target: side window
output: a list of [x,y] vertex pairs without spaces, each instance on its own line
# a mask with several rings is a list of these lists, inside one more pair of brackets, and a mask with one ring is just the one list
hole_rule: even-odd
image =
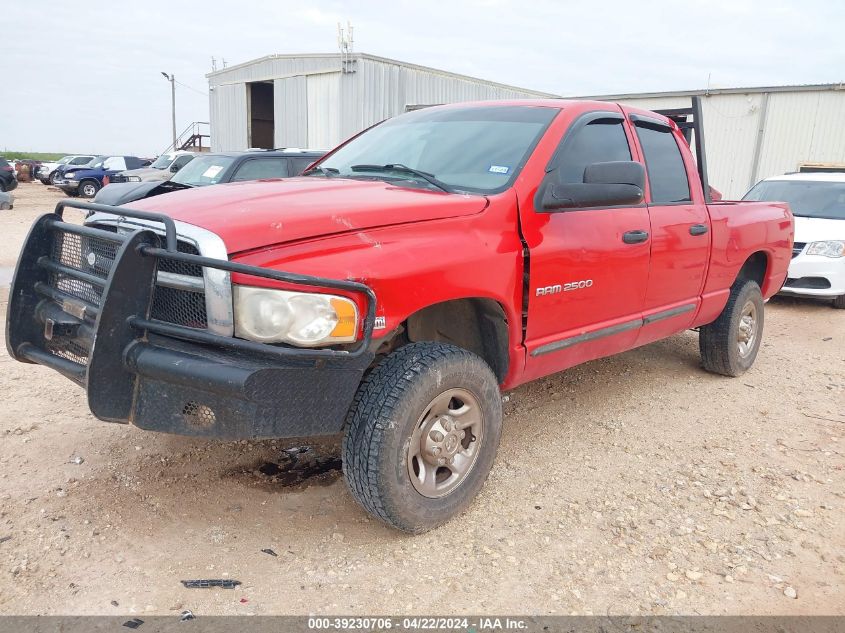
[[192,160],[194,157],[190,155],[181,155],[175,159],[174,163],[175,167],[175,171],[177,171]]
[[610,117],[596,119],[567,134],[553,160],[553,169],[557,169],[557,183],[583,183],[584,171],[588,165],[599,162],[622,161],[630,161],[632,157],[621,118]]
[[296,176],[301,175],[304,170],[312,164],[318,160],[315,156],[311,158],[296,158],[290,159],[291,165],[291,175]]
[[240,165],[232,178],[232,182],[263,179],[280,178],[288,176],[287,161],[285,158],[269,158],[259,159],[249,159]]
[[689,183],[681,152],[674,135],[669,127],[658,124],[654,125],[641,121],[636,121],[636,132],[643,150],[651,192],[651,202],[655,204],[685,202],[691,201]]

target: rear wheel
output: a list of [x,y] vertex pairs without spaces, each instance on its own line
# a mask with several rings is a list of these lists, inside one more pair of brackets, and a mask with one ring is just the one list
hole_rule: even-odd
[[758,353],[762,337],[764,321],[764,303],[759,286],[753,280],[739,279],[732,286],[728,301],[719,317],[713,322],[702,327],[699,334],[699,346],[704,368],[711,372],[733,377],[741,375],[752,366]]
[[834,298],[833,303],[833,307],[837,309],[841,309],[845,310],[845,295],[841,295]]
[[100,188],[100,186],[98,182],[94,180],[85,180],[80,183],[78,189],[79,196],[85,198],[92,198],[96,195]]
[[501,433],[501,398],[496,379],[488,365],[476,355],[455,346],[431,342],[409,344],[388,356],[369,375],[360,387],[348,416],[343,448],[343,469],[349,488],[357,502],[372,515],[395,528],[411,533],[421,533],[443,524],[468,506],[484,484],[493,463]]

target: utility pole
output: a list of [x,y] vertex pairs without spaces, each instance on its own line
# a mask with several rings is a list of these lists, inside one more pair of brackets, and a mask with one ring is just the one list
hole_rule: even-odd
[[176,122],[175,99],[175,75],[161,71],[161,73],[171,84],[172,110],[172,150],[174,151],[177,149],[176,144]]

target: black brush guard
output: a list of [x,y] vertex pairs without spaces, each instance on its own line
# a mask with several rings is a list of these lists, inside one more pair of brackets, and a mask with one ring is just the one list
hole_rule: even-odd
[[[376,300],[373,291],[363,283],[298,275],[178,252],[174,220],[164,215],[67,199],[34,223],[21,253],[10,290],[6,334],[7,351],[15,360],[48,366],[86,388],[90,410],[101,420],[134,424],[140,428],[180,434],[226,438],[293,437],[334,434],[340,431],[347,411],[364,372],[372,360],[371,344]],[[163,258],[302,286],[350,291],[367,297],[362,340],[351,349],[307,349],[257,343],[149,318],[156,284],[157,264]],[[153,221],[164,226],[164,247],[157,232],[142,229],[126,234],[66,223],[61,218],[66,207]]]

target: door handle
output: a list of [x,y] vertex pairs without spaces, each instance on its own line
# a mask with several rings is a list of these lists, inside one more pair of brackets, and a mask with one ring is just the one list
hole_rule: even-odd
[[624,243],[629,244],[635,244],[644,242],[648,240],[649,235],[647,231],[639,230],[634,230],[623,233],[622,239]]
[[689,231],[690,235],[695,236],[706,234],[708,231],[708,227],[703,224],[697,224],[689,226]]

